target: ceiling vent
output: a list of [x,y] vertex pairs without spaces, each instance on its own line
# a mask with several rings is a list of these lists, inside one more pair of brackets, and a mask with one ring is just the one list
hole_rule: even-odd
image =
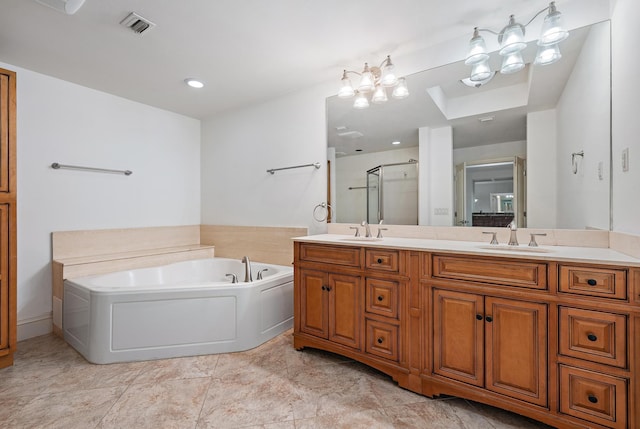
[[131,12],[128,16],[121,21],[120,24],[131,29],[133,31],[138,34],[141,34],[153,28],[156,24],[141,16],[134,12]]

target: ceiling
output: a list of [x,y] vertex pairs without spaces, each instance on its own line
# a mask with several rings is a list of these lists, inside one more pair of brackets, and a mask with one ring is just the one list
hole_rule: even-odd
[[[215,0],[160,1],[156,0],[87,0],[76,14],[69,16],[46,7],[33,0],[0,0],[0,61],[195,118],[205,118],[221,112],[256,103],[309,87],[334,81],[337,87],[342,68],[354,68],[371,57],[382,58],[388,53],[398,58],[465,35],[479,22],[490,28],[500,28],[511,12],[528,16],[546,5],[545,1],[515,0],[451,0],[444,2],[417,0],[394,0],[392,14],[388,9],[390,2],[378,0]],[[156,27],[140,35],[118,24],[133,11],[155,23]],[[183,80],[194,76],[205,82],[205,88],[197,90],[187,87]]]

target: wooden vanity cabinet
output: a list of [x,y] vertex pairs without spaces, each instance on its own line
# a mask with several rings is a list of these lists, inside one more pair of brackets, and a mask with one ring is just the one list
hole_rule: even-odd
[[17,261],[16,251],[17,247],[16,208],[16,73],[11,71],[0,69],[0,368],[13,365],[13,355],[16,349],[17,323],[17,303],[16,299],[17,289],[16,283]]
[[544,260],[503,256],[484,256],[379,248],[374,245],[350,246],[309,242],[294,242],[295,287],[294,348],[313,347],[344,355],[369,365],[389,375],[402,387],[427,396],[454,395],[509,410],[563,429],[640,429],[640,268]]

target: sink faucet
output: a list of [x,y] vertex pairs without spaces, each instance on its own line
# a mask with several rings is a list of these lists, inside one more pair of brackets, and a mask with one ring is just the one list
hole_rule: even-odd
[[365,232],[366,230],[365,237],[368,238],[372,237],[372,236],[371,232],[370,227],[367,221],[362,221],[361,226],[365,227]]
[[242,263],[246,264],[245,265],[245,282],[251,282],[253,281],[252,277],[251,268],[251,264],[250,260],[248,256],[244,256],[242,259]]
[[508,244],[508,245],[513,246],[518,246],[519,244],[517,240],[517,229],[516,224],[514,219],[506,226],[511,229],[510,230],[510,238]]

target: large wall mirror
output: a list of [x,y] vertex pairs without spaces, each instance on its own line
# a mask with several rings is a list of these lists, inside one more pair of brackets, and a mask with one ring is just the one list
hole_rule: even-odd
[[[514,218],[518,227],[543,228],[610,229],[611,149],[611,126],[610,23],[606,21],[574,30],[561,46],[562,59],[548,66],[532,65],[538,46],[533,42],[522,52],[527,67],[515,74],[496,73],[486,84],[469,86],[462,81],[469,77],[471,68],[462,61],[406,76],[410,97],[400,100],[390,98],[386,103],[359,110],[353,107],[353,99],[341,99],[336,96],[327,99],[328,157],[334,166],[330,187],[335,222],[359,223],[363,220],[393,224],[480,226],[504,226]],[[502,58],[495,51],[489,60],[492,70],[499,70]]]

